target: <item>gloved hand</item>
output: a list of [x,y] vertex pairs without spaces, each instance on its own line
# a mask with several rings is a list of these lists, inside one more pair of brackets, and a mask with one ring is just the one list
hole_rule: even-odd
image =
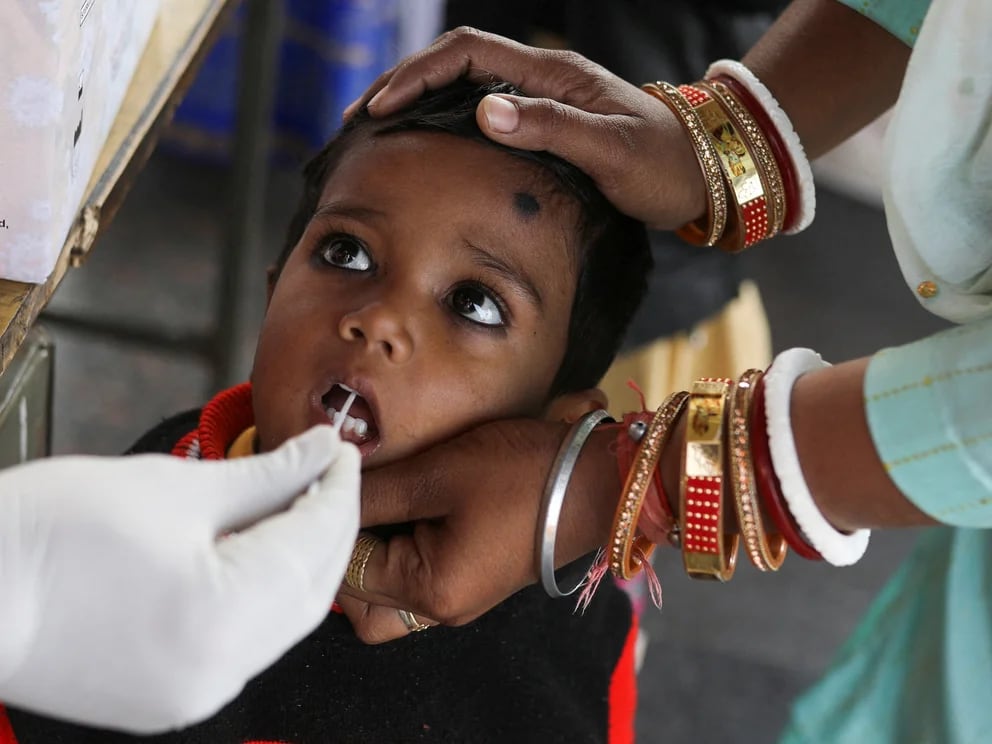
[[[359,452],[323,425],[262,456],[219,462],[186,461],[162,454],[122,458],[66,457],[39,461],[0,472],[0,702],[83,723],[146,733],[184,726],[209,716],[237,695],[247,680],[267,667],[320,623],[329,609],[350,556],[359,525]],[[318,489],[293,500],[327,469]]]

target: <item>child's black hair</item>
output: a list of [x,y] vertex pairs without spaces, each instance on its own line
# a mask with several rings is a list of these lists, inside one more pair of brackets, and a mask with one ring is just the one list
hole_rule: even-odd
[[552,178],[556,190],[579,204],[577,283],[571,314],[565,354],[548,397],[595,387],[616,355],[628,325],[646,291],[646,279],[653,265],[645,225],[619,212],[598,190],[590,177],[575,166],[550,153],[520,150],[495,143],[483,134],[476,123],[476,107],[485,95],[495,93],[520,95],[514,87],[505,83],[476,84],[461,80],[435,91],[430,91],[402,111],[381,119],[372,119],[364,108],[355,114],[338,133],[304,168],[304,191],[288,230],[287,239],[276,266],[279,271],[298,242],[317,208],[325,182],[356,135],[376,136],[405,131],[432,131],[448,133],[494,147],[537,165]]

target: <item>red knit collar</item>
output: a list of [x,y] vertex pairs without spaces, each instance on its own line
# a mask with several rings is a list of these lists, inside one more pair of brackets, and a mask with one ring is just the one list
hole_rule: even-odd
[[225,459],[228,449],[238,436],[254,423],[254,414],[252,404],[252,390],[250,382],[245,382],[223,391],[210,400],[202,409],[197,428],[182,438],[173,448],[172,454],[183,458],[215,460]]

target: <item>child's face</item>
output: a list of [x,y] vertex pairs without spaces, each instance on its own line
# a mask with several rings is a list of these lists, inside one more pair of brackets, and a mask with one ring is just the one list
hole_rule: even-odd
[[361,422],[343,436],[359,445],[368,467],[399,459],[479,423],[498,418],[538,415],[544,408],[551,383],[564,356],[576,278],[576,204],[548,192],[550,180],[533,165],[485,145],[441,133],[410,132],[365,139],[350,146],[327,181],[318,208],[275,283],[258,343],[253,374],[253,401],[260,448],[266,451],[317,423],[326,423],[348,396],[342,384],[360,393],[349,413]]

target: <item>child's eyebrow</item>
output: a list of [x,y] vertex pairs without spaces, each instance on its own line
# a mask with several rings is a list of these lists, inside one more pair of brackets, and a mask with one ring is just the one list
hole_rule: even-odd
[[515,266],[507,260],[498,256],[493,253],[466,241],[466,245],[469,249],[475,262],[499,274],[507,281],[516,287],[536,305],[538,309],[543,309],[543,298],[535,283],[529,277],[522,267]]
[[359,221],[377,221],[381,220],[387,216],[385,212],[373,208],[354,205],[350,205],[337,202],[331,202],[320,205],[314,212],[314,217],[320,217],[333,216],[350,218]]

